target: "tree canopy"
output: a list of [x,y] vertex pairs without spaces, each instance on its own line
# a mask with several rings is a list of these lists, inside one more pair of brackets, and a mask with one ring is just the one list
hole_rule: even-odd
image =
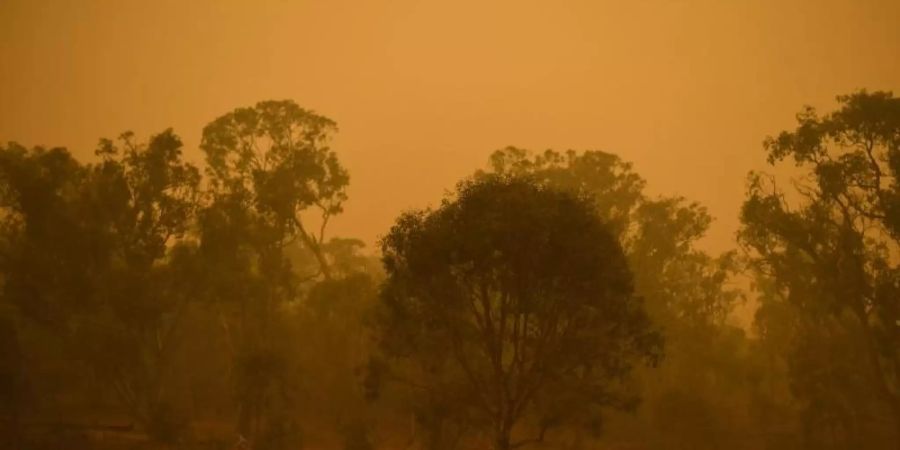
[[81,160],[64,148],[0,145],[0,448],[249,448],[253,450],[419,448],[424,450],[542,448],[815,449],[895,449],[900,437],[900,102],[889,92],[860,91],[838,98],[837,108],[823,115],[805,107],[795,127],[764,140],[765,155],[776,170],[750,174],[735,250],[706,251],[703,239],[714,220],[703,205],[677,195],[652,195],[633,166],[615,154],[597,150],[533,152],[513,146],[494,151],[486,167],[465,178],[437,206],[401,213],[373,253],[355,236],[332,236],[329,227],[346,206],[350,177],[331,141],[338,128],[332,120],[289,101],[266,101],[221,114],[204,128],[198,149],[206,161],[192,165],[180,138],[170,129],[142,139],[127,131],[115,139],[101,139],[92,158]]
[[[785,190],[773,176],[757,173],[750,176],[748,197],[743,206],[740,241],[749,250],[759,279],[768,286],[757,320],[766,337],[784,336],[790,346],[791,371],[797,396],[808,402],[807,414],[812,422],[837,427],[848,445],[860,445],[858,416],[892,414],[900,431],[900,267],[898,263],[900,236],[897,226],[900,214],[900,101],[887,92],[861,92],[837,97],[841,108],[822,117],[809,106],[797,115],[797,128],[765,139],[768,161],[774,165],[790,158],[801,175]],[[839,350],[847,360],[833,358]]]
[[[588,200],[541,186],[524,178],[493,176],[461,183],[455,198],[446,200],[438,210],[404,214],[381,244],[387,277],[382,292],[383,311],[382,336],[383,349],[391,356],[412,359],[424,367],[439,365],[442,369],[459,373],[465,381],[452,380],[460,395],[464,395],[491,430],[495,448],[504,450],[520,446],[524,441],[513,438],[513,427],[527,414],[535,414],[540,425],[539,441],[545,430],[593,407],[631,405],[631,396],[617,390],[637,360],[656,361],[661,351],[661,338],[653,329],[639,299],[633,295],[632,278],[622,249]],[[556,404],[563,397],[571,401],[565,408]],[[421,379],[421,383],[438,383],[440,379]]]

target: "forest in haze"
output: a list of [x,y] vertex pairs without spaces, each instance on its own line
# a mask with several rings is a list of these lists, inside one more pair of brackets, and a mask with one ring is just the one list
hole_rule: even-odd
[[485,149],[484,162],[429,207],[401,212],[372,249],[357,236],[335,236],[328,227],[346,210],[353,175],[345,166],[334,120],[288,100],[269,100],[223,112],[202,128],[199,162],[188,161],[177,129],[99,140],[93,157],[79,158],[65,148],[6,144],[0,148],[0,444],[7,449],[228,449],[261,450],[492,449],[900,449],[900,100],[890,92],[858,90],[838,96],[835,108],[823,112],[797,104],[796,125],[760,137],[758,156],[770,169],[748,173],[737,235],[727,251],[714,253],[700,245],[713,220],[705,205],[679,195],[651,194],[633,165],[610,150]]

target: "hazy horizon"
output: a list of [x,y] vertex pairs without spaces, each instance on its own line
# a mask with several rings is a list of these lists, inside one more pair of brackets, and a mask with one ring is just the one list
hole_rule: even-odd
[[344,214],[335,218],[331,234],[361,238],[371,246],[401,211],[436,203],[459,179],[486,165],[490,151],[509,145],[536,150],[597,149],[618,154],[647,179],[650,194],[677,194],[705,205],[716,219],[703,245],[717,251],[732,248],[747,171],[765,167],[761,142],[765,136],[790,127],[801,105],[810,104],[826,111],[834,107],[834,95],[859,90],[900,90],[900,1],[786,2],[641,1],[637,2],[373,2],[369,1],[295,2],[58,2],[53,5],[13,0],[0,4],[0,53],[6,63],[0,96],[0,141],[67,147],[79,158],[90,158],[97,140],[131,129],[143,138],[171,126],[183,138],[188,159],[201,161],[197,147],[202,126],[223,113],[267,99],[288,99],[337,121],[340,129],[333,146],[352,175]]

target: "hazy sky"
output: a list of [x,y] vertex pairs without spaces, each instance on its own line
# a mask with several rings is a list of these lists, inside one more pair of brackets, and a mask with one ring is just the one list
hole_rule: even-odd
[[651,193],[679,194],[707,205],[717,219],[706,244],[717,250],[732,245],[747,170],[763,167],[762,138],[789,126],[803,103],[829,109],[835,95],[862,88],[900,91],[900,0],[792,1],[755,0],[507,1],[322,0],[318,1],[74,1],[0,0],[0,141],[67,146],[79,157],[90,157],[97,139],[131,129],[143,136],[172,127],[184,138],[189,156],[199,161],[198,141],[203,125],[224,112],[265,99],[289,98],[337,121],[341,130],[333,145],[352,174],[346,213],[334,222],[333,233],[374,241],[402,210],[435,203],[458,179],[484,166],[490,151],[510,144],[533,149],[599,149],[620,154],[648,180]]

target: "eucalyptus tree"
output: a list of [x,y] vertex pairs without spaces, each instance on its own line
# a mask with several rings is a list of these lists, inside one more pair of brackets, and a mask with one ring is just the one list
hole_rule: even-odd
[[[664,430],[675,430],[678,436],[664,436],[671,444],[698,448],[714,444],[709,434],[724,426],[726,415],[741,415],[735,409],[737,398],[748,395],[744,373],[749,368],[744,353],[739,349],[747,345],[742,330],[730,324],[729,319],[742,296],[735,284],[739,263],[737,256],[732,250],[715,256],[698,246],[713,220],[703,205],[677,196],[652,197],[646,191],[646,182],[630,164],[614,154],[596,150],[559,152],[552,150],[535,153],[515,146],[495,151],[490,157],[488,169],[479,174],[497,174],[533,177],[539,184],[591,198],[596,211],[621,244],[633,274],[636,293],[644,298],[647,310],[666,336],[666,358],[653,373],[641,373],[640,381],[646,392],[644,406],[637,418],[639,425],[655,430],[636,439],[648,439],[651,435],[662,436]],[[687,399],[703,411],[693,415],[670,414],[670,398]],[[723,418],[716,427],[693,419],[700,416]]]
[[[325,242],[325,231],[330,218],[341,212],[349,179],[348,174],[329,145],[332,134],[338,129],[332,120],[300,107],[292,101],[262,101],[253,107],[239,108],[216,119],[204,128],[201,149],[205,152],[213,191],[218,198],[223,196],[238,199],[268,230],[268,244],[281,245],[298,238],[318,260],[320,273],[327,278],[331,276],[329,263],[322,247]],[[319,218],[317,226],[307,223],[306,213],[315,213]]]
[[[460,183],[455,197],[446,199],[438,209],[402,214],[382,243],[387,278],[382,290],[379,329],[381,348],[388,357],[404,363],[393,367],[409,369],[397,375],[418,383],[425,395],[443,392],[456,396],[474,419],[472,423],[490,434],[494,448],[504,450],[543,440],[548,429],[596,415],[602,407],[631,407],[636,395],[624,386],[635,363],[656,361],[661,351],[661,338],[653,328],[639,298],[633,295],[632,277],[620,244],[597,214],[591,201],[517,177],[488,176]],[[530,419],[534,436],[524,438],[524,419]]]
[[22,316],[42,325],[59,339],[60,344],[94,370],[97,377],[107,382],[132,416],[158,438],[174,437],[176,423],[171,424],[166,379],[172,370],[172,355],[179,342],[178,331],[191,290],[185,263],[193,250],[187,237],[198,204],[200,172],[181,158],[182,143],[170,129],[151,137],[148,143],[137,142],[131,133],[124,133],[117,142],[102,139],[96,152],[101,162],[82,165],[63,148],[29,150],[14,143],[0,150],[0,197],[5,242],[2,260],[4,279],[2,295]]
[[[295,368],[287,356],[291,349],[283,334],[284,307],[300,297],[304,281],[333,279],[334,272],[325,234],[330,218],[341,212],[349,177],[329,144],[336,127],[332,120],[300,107],[292,101],[262,101],[251,107],[238,108],[215,119],[204,128],[201,145],[208,166],[210,201],[200,218],[201,251],[207,267],[209,293],[222,314],[222,324],[229,338],[234,364],[233,373],[239,412],[238,425],[240,432],[256,441],[283,440],[270,446],[289,446],[297,433],[293,410],[296,402]],[[299,273],[302,268],[292,256],[297,254],[298,245],[318,262],[312,273]]]
[[[806,360],[810,364],[793,364],[791,373],[795,380],[809,379],[813,373],[826,374],[823,389],[801,389],[804,383],[797,383],[795,393],[812,405],[849,390],[838,387],[857,378],[856,391],[874,390],[876,403],[892,413],[897,442],[900,443],[900,303],[900,155],[900,101],[888,92],[859,92],[838,97],[839,109],[822,116],[809,106],[797,115],[797,127],[769,138],[764,143],[769,163],[776,165],[790,159],[799,175],[784,188],[773,175],[752,173],[742,215],[741,242],[750,250],[759,278],[771,286],[764,300],[760,326],[771,331],[781,322],[795,361]],[[835,408],[811,408],[809,414],[829,412],[872,414],[862,393],[830,404]],[[841,348],[854,348],[845,357],[862,357],[856,364],[841,365],[826,358],[810,359],[815,348],[833,344]],[[790,320],[775,322],[778,310]]]

